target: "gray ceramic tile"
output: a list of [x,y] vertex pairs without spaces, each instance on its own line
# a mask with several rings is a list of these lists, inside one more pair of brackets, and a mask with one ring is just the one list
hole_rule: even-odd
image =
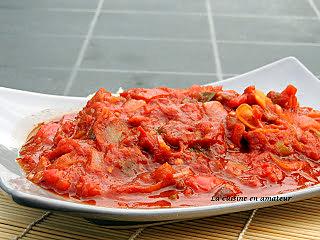
[[146,74],[126,73],[104,72],[80,71],[76,80],[76,84],[72,87],[70,95],[81,96],[86,96],[94,92],[101,87],[105,87],[108,91],[115,92],[121,87],[125,89],[132,88],[140,87],[149,88],[160,86],[174,87],[186,87],[190,86],[194,84],[204,84],[216,81],[216,75],[199,75],[195,76],[185,75],[159,74]]
[[315,19],[302,20],[292,19],[279,19],[257,18],[216,17],[215,17],[214,17],[217,39],[220,40],[229,40],[269,41],[296,42],[320,42],[320,25],[319,20]]
[[0,70],[0,86],[24,90],[37,92],[50,94],[54,94],[58,95],[62,94],[66,83],[66,81],[69,75],[69,71],[42,70],[37,70],[13,68],[1,67]]
[[213,12],[219,14],[243,15],[250,14],[258,15],[275,16],[316,16],[310,5],[307,0],[240,0],[211,0]]
[[94,35],[115,36],[132,36],[145,37],[168,38],[177,38],[200,39],[210,39],[209,32],[209,28],[207,16],[189,15],[167,15],[133,14],[118,14],[102,13],[96,25]]
[[96,9],[98,2],[98,0],[4,0],[0,1],[0,9],[20,9],[41,8],[61,8],[68,9],[72,8],[79,9]]
[[173,12],[206,12],[205,4],[205,0],[160,0],[162,1],[156,0],[133,0],[135,1],[129,0],[106,0],[104,4],[104,10],[125,10],[150,11]]
[[15,33],[36,34],[79,34],[84,35],[88,30],[90,22],[93,16],[93,13],[79,12],[55,12],[43,10],[4,10],[0,9],[0,34],[11,34]]
[[279,59],[285,57],[292,56],[296,57],[311,70],[314,74],[320,74],[320,46],[303,46],[299,45],[293,46],[273,45],[269,45],[261,44],[263,45],[245,44],[233,44],[219,43],[219,48],[223,71],[225,73],[243,73]]
[[112,69],[131,70],[163,71],[207,73],[213,73],[215,72],[213,56],[212,55],[212,47],[210,43],[180,42],[146,41],[117,39],[112,40],[98,39],[93,39],[90,43],[81,67],[86,68]]
[[26,67],[30,66],[35,67],[61,67],[68,68],[73,66],[74,64],[83,40],[82,38],[61,38],[33,37],[21,35],[7,36],[2,35],[0,38],[0,66],[19,66]]
[[240,74],[234,74],[230,73],[232,74],[222,74],[223,81],[224,80],[225,80],[236,76]]

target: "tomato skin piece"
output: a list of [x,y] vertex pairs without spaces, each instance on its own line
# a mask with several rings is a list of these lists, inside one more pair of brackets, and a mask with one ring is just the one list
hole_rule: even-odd
[[320,111],[314,110],[313,109],[306,115],[311,118],[312,118],[317,121],[320,122]]
[[227,198],[234,197],[242,193],[242,191],[237,187],[233,184],[229,183],[225,183],[225,184],[219,186],[219,187],[213,194],[213,196],[223,198]]
[[125,103],[123,107],[124,108],[123,110],[128,113],[133,113],[137,111],[139,109],[146,105],[146,102],[143,100],[139,100],[131,99]]
[[124,186],[116,186],[112,187],[112,191],[115,191],[119,193],[150,193],[158,190],[167,186],[174,185],[176,181],[173,175],[175,171],[170,164],[166,163],[165,163],[160,166],[153,172],[151,173],[149,178],[148,175],[145,179],[145,174],[138,178],[142,179],[141,178],[141,177],[146,180],[148,180],[152,182],[142,184],[140,183],[134,183],[128,184]]
[[154,207],[152,208],[159,207],[163,208],[166,207],[171,207],[171,203],[168,201],[162,200],[158,200],[160,201],[152,202],[137,202],[131,205],[131,206],[127,204],[127,207],[142,208],[147,208]]
[[183,143],[187,144],[194,139],[196,134],[195,132],[195,128],[191,126],[177,121],[171,120],[172,121],[168,121],[168,123],[161,128],[161,132],[164,139],[167,142],[172,146],[177,147],[179,147],[181,143]]
[[297,171],[302,169],[307,166],[307,163],[302,161],[290,159],[291,160],[286,159],[282,159],[272,154],[271,157],[274,162],[280,167],[285,170],[290,171]]
[[159,182],[154,184],[148,185],[130,184],[126,186],[116,187],[113,189],[111,190],[118,193],[151,193],[161,189],[162,188],[168,186],[165,184],[162,183],[164,182]]
[[58,158],[63,155],[69,153],[74,150],[76,149],[79,151],[81,151],[79,144],[75,140],[66,138],[64,138],[59,141],[55,149],[44,154],[51,161]]
[[145,117],[140,115],[136,115],[132,116],[132,117],[128,119],[128,123],[133,126],[136,126],[137,127],[141,125],[142,122],[143,124],[143,122],[148,120],[149,119]]
[[235,108],[248,101],[248,96],[245,94],[243,94],[235,98],[231,99],[227,102],[227,106],[231,108]]
[[212,122],[215,122],[220,123],[224,122],[226,117],[228,113],[221,103],[217,101],[212,101],[204,103],[204,107],[205,111],[210,118]]
[[296,123],[302,130],[306,130],[313,129],[320,130],[320,122],[308,116],[304,115],[300,116],[297,116],[292,119],[296,122]]
[[36,166],[37,164],[33,157],[29,155],[30,156],[25,155],[25,156],[17,158],[17,161],[22,168],[27,174],[31,172]]
[[57,131],[59,127],[59,124],[57,123],[47,123],[49,124],[44,124],[42,125],[37,133],[34,138],[35,138],[35,141],[40,142],[43,144],[52,144],[53,138]]
[[54,144],[56,145],[62,140],[65,138],[71,138],[74,133],[75,133],[76,127],[75,119],[76,115],[74,114],[69,114],[64,116],[63,116],[61,120],[59,121],[59,125],[60,125],[55,135],[54,140]]
[[244,163],[236,162],[232,161],[228,161],[225,167],[225,171],[231,175],[235,176],[239,176],[243,174],[246,171],[244,170],[248,170],[248,167],[245,166]]
[[165,163],[159,167],[152,173],[152,177],[158,182],[162,181],[165,182],[171,183],[174,182],[173,173],[174,175],[175,171],[171,165],[167,163]]
[[136,129],[138,130],[140,134],[139,135],[139,145],[143,148],[148,150],[153,153],[156,149],[157,144],[157,140],[154,134],[151,133],[153,132],[148,132],[148,133],[140,126]]
[[168,88],[149,89],[137,88],[133,89],[131,89],[127,91],[120,94],[122,96],[126,98],[130,98],[129,97],[134,99],[139,100],[149,101],[154,98],[164,97],[168,95],[170,91]]
[[241,123],[236,123],[234,126],[231,137],[231,140],[236,146],[241,147],[241,141],[245,132],[245,125]]
[[22,167],[26,172],[26,173],[30,173],[37,165],[43,153],[49,150],[54,143],[54,137],[59,127],[59,124],[55,122],[50,122],[46,124],[40,124],[40,126],[36,127],[37,131],[34,135],[30,137],[26,143],[22,147],[20,151],[20,157],[16,159]]
[[263,183],[262,182],[257,175],[252,175],[254,176],[247,176],[241,177],[239,178],[242,183],[248,186],[253,187],[259,187],[263,186]]
[[212,176],[190,176],[186,181],[186,185],[191,187],[195,192],[207,192],[211,191],[211,190],[224,182],[224,181],[216,177]]
[[262,165],[263,171],[263,176],[267,177],[271,182],[275,183],[279,183],[283,180],[285,176],[283,172],[277,167],[269,163],[266,163]]
[[45,170],[43,174],[43,178],[42,181],[49,185],[53,185],[57,182],[58,182],[60,178],[59,171],[58,169],[49,169]]
[[59,169],[48,169],[43,172],[40,182],[41,185],[47,188],[53,188],[56,192],[61,193],[63,193],[67,191],[71,185],[70,183],[65,177],[63,172],[58,170]]
[[76,190],[76,195],[82,198],[89,198],[97,196],[99,196],[102,194],[102,190],[100,184],[98,180],[94,178],[89,175],[85,176],[80,176],[75,186]]
[[298,106],[298,102],[296,97],[295,95],[297,91],[297,90],[293,85],[289,85],[279,94],[274,92],[270,92],[268,95],[272,100],[275,103],[281,106],[282,108],[292,110],[296,110]]
[[82,187],[80,196],[85,197],[83,198],[98,196],[96,195],[101,195],[101,193],[100,186],[98,184],[94,183],[85,183]]
[[80,163],[83,164],[87,162],[87,158],[85,156],[79,155],[76,151],[72,151],[72,152],[65,154],[60,157],[54,161],[54,163],[49,167],[55,168],[61,170],[66,170],[72,166],[72,165]]
[[64,192],[68,190],[71,184],[70,183],[70,182],[64,179],[60,179],[55,183],[55,187],[56,191],[60,192]]
[[159,198],[163,197],[171,199],[175,198],[179,198],[178,194],[180,193],[176,190],[166,190],[168,191],[164,191],[157,195],[153,195],[148,197],[151,198]]

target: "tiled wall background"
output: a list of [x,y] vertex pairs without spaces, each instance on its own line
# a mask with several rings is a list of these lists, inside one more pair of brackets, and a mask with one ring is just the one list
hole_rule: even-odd
[[248,71],[286,56],[297,56],[315,75],[320,75],[320,0],[165,0],[1,0],[0,5],[0,86],[53,94],[85,96],[93,92],[100,87],[104,87],[111,91],[115,91],[119,88],[164,86],[179,87],[216,81]]

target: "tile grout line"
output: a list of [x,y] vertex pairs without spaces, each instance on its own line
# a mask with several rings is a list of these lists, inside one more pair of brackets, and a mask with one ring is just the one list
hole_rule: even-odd
[[[177,38],[145,37],[135,36],[115,35],[95,35],[90,37],[91,39],[106,40],[127,40],[148,41],[179,42],[211,43],[211,39],[201,38]],[[320,42],[296,42],[276,41],[272,41],[266,40],[268,41],[254,40],[232,40],[223,39],[215,41],[218,43],[245,44],[268,45],[277,45],[300,46],[320,46]],[[62,38],[85,38],[86,35],[78,34],[66,34],[44,33],[29,33],[25,36],[35,37]],[[16,33],[12,33],[5,36],[16,36]],[[319,18],[320,19],[320,14]]]
[[139,228],[130,236],[128,240],[135,240],[141,233],[146,227],[142,227],[140,228]]
[[46,211],[44,214],[37,219],[30,223],[19,236],[15,236],[17,237],[13,238],[13,240],[18,240],[22,238],[27,234],[28,234],[31,229],[37,224],[41,222],[45,219],[50,215],[53,214],[49,211]]
[[114,69],[105,69],[87,68],[80,68],[80,71],[84,71],[103,72],[109,72],[126,73],[145,74],[164,74],[181,75],[185,75],[204,76],[215,76],[218,74],[214,73],[190,72],[183,72],[167,71],[163,71],[137,70],[132,70]]
[[237,44],[246,44],[263,45],[286,46],[320,46],[320,43],[306,42],[290,42],[272,41],[260,41],[242,40],[225,40],[221,39],[223,40],[217,40],[218,43]]
[[[133,70],[113,69],[109,69],[89,68],[79,68],[79,71],[84,71],[103,72],[107,72],[126,73],[147,74],[166,74],[171,75],[169,74],[176,75],[181,75],[200,76],[214,76],[218,75],[216,73],[196,72],[184,72],[164,71],[159,71],[139,70]],[[45,67],[41,66],[39,67],[31,67],[31,69],[36,70],[46,70],[65,71],[69,71],[70,69],[71,68],[57,67]],[[223,73],[223,76],[236,76],[242,74],[240,73]]]
[[222,75],[222,71],[219,53],[216,36],[215,28],[213,20],[212,11],[210,0],[206,0],[206,6],[208,18],[209,28],[211,39],[212,47],[212,51],[215,62],[216,69],[218,81],[224,80],[223,79]]
[[[106,40],[126,40],[135,41],[133,40],[142,41],[151,41],[176,42],[199,43],[211,43],[211,39],[199,38],[200,39],[194,38],[195,39],[189,38],[171,38],[149,37],[129,36],[115,35],[111,36],[103,35],[96,35],[91,37],[91,39]],[[320,43],[314,42],[299,42],[271,41],[237,40],[226,40],[222,39],[220,40],[216,40],[217,43],[238,44],[244,44],[267,45],[272,45],[279,46],[277,45],[284,46],[282,45],[291,46],[316,46],[316,47],[320,46]],[[34,34],[30,34],[27,36],[36,37],[46,37],[51,38],[49,37],[58,38],[85,38],[85,35],[77,34],[62,34],[40,33],[36,33]],[[6,36],[16,36],[16,34],[10,34]]]
[[[177,38],[145,37],[135,36],[115,35],[95,35],[90,37],[92,39],[105,40],[126,40],[149,41],[178,42],[197,43],[211,43],[211,39],[201,38]],[[254,40],[232,40],[223,39],[215,41],[218,43],[243,44],[270,45],[276,45],[299,46],[320,46],[320,42],[296,42],[276,41],[272,41],[266,40],[268,41]],[[85,38],[86,35],[76,34],[65,34],[43,33],[30,33],[25,36],[35,37],[62,38]],[[15,36],[18,34],[12,33],[5,36]],[[320,15],[319,18],[320,20]]]
[[[120,14],[129,14],[127,15],[133,14],[131,15],[139,14],[158,15],[189,15],[202,16],[206,16],[206,13],[204,12],[186,12],[170,11],[168,12],[162,11],[134,10],[119,10],[113,9],[107,10],[103,9],[102,8],[101,13]],[[53,8],[49,8],[46,10],[53,12],[71,12],[90,13],[94,12],[94,9],[73,9]]]
[[318,19],[320,19],[320,12],[316,5],[315,4],[313,0],[308,0],[308,2],[313,10],[317,16]]
[[243,238],[249,227],[255,215],[258,210],[259,209],[254,209],[247,220],[237,239],[238,240],[243,240]]
[[148,41],[154,41],[173,42],[197,42],[210,42],[210,39],[200,38],[172,38],[150,37],[131,36],[120,36],[122,35],[114,36],[108,36],[100,35],[96,35],[91,38],[98,39],[117,40],[129,40]]
[[[137,70],[133,70],[117,69],[113,69],[87,68],[83,68],[79,67],[78,71],[84,71],[103,72],[108,72],[127,73],[146,74],[166,74],[171,75],[169,74],[176,75],[186,75],[205,76],[213,76],[217,75],[216,73],[206,72],[183,72],[167,71]],[[62,71],[66,71],[70,70],[70,68],[58,67],[50,67],[40,66],[38,67],[31,67],[31,69],[36,70],[51,70]],[[236,75],[238,74],[231,73],[227,73],[224,75]]]
[[95,26],[101,11],[102,7],[104,3],[104,0],[100,0],[98,3],[97,8],[90,24],[89,27],[87,34],[82,45],[75,63],[70,75],[70,77],[64,90],[63,95],[68,95],[70,91],[74,81],[77,75],[79,69],[84,57],[84,55],[88,47],[91,36],[92,37]]
[[[135,10],[121,10],[113,9],[107,10],[103,9],[100,13],[122,14],[139,14],[162,15],[188,15],[203,16],[207,16],[207,12],[184,12],[172,11],[168,12],[162,11]],[[318,18],[316,16],[288,15],[268,15],[248,14],[244,14],[236,15],[238,14],[218,13],[212,13],[213,16],[221,17],[242,18],[266,18],[285,19],[308,20],[312,19],[314,20]],[[81,9],[73,8],[36,8],[34,9],[41,10],[45,10],[55,12],[70,12],[91,13],[95,11],[94,9],[86,8]]]
[[[192,42],[199,43],[211,43],[210,39],[202,38],[175,38],[147,37],[134,36],[116,35],[95,35],[90,37],[93,39],[114,40],[127,40],[148,41],[153,41],[174,42],[181,42],[194,43]],[[86,36],[87,35],[75,34],[64,34],[44,33],[27,33],[29,34],[25,34],[25,36],[32,37],[44,37],[51,38],[49,37],[56,38],[85,38]],[[18,35],[14,33],[12,34],[8,34],[5,36],[14,36]]]
[[318,18],[315,16],[299,16],[291,15],[293,16],[287,15],[266,15],[248,14],[240,14],[240,15],[224,13],[212,13],[212,15],[216,17],[235,18],[249,18],[268,19],[281,19],[300,20],[315,20]]

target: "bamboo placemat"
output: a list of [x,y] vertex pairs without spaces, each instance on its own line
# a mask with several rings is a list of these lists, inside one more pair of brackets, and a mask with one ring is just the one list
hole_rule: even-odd
[[303,239],[320,239],[320,197],[294,203],[261,209],[201,219],[135,229],[109,229],[103,226],[95,225],[82,218],[72,216],[61,213],[53,213],[21,206],[15,203],[4,193],[0,191],[0,239],[45,240],[60,240],[65,239],[69,240],[78,239],[76,240],[97,239],[105,240],[112,239],[140,240],[191,239],[195,240],[206,239],[222,239],[249,240],[263,239],[268,240]]

